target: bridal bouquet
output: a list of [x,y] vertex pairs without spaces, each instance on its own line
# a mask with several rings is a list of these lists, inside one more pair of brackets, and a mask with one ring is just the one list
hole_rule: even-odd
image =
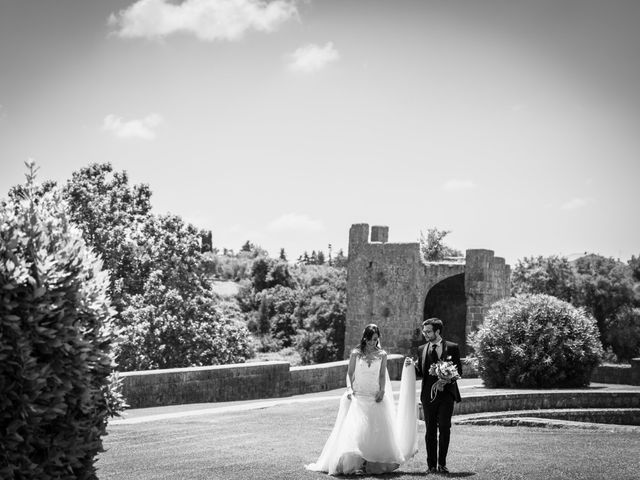
[[433,385],[431,389],[431,400],[434,400],[438,391],[442,391],[445,385],[460,378],[457,368],[451,361],[440,360],[430,366],[429,375],[438,377],[438,380]]

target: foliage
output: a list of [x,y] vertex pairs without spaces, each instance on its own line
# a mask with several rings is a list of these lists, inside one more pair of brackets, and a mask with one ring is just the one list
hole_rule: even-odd
[[588,255],[577,260],[575,264],[577,279],[577,298],[575,303],[579,306],[584,306],[596,319],[602,340],[607,347],[607,321],[614,318],[617,313],[622,307],[638,305],[638,300],[634,291],[634,284],[629,266],[612,258],[608,258],[598,255]]
[[451,232],[446,230],[440,230],[436,228],[431,228],[427,230],[427,234],[426,237],[421,230],[419,239],[420,247],[420,253],[423,261],[428,262],[434,262],[443,260],[447,257],[463,256],[461,251],[451,248],[444,243],[444,238]]
[[85,244],[79,231],[70,224],[65,205],[56,189],[43,190],[35,185],[35,165],[30,161],[26,187],[15,191],[11,201],[0,203],[0,296],[0,416],[0,478],[96,478],[94,463],[98,453],[102,451],[102,441],[109,416],[117,415],[124,405],[115,380],[111,382],[112,364],[110,349],[117,336],[112,321],[113,312],[107,295],[108,277],[101,269],[101,262]]
[[295,284],[290,272],[288,263],[281,260],[275,260],[268,257],[259,257],[254,262],[252,266],[251,277],[254,290],[257,292],[280,285],[286,287],[293,287]]
[[[63,191],[69,202],[72,220],[80,227],[88,243],[103,257],[111,275],[110,293],[116,308],[116,321],[126,337],[117,350],[119,364],[125,370],[242,362],[251,353],[244,321],[237,318],[230,320],[219,312],[221,300],[211,291],[210,276],[218,267],[216,254],[204,247],[210,240],[211,234],[185,222],[177,215],[155,215],[151,213],[151,192],[146,185],[130,186],[126,172],[114,172],[111,164],[93,164],[74,173]],[[241,255],[253,259],[261,252],[250,243]]]
[[[304,331],[310,334],[315,334],[310,336],[305,334],[298,338],[295,343],[304,363],[320,363],[339,360],[343,358],[345,346],[346,304],[346,269],[326,266],[299,267],[296,271],[297,282],[302,286],[302,292],[297,313]],[[319,345],[311,346],[309,342],[311,338],[320,338],[317,333],[323,335]]]
[[618,311],[613,319],[608,321],[607,330],[607,343],[611,348],[619,361],[627,361],[633,358],[640,356],[640,308],[633,308],[626,306]]
[[484,324],[471,338],[471,345],[478,360],[479,374],[487,387],[531,387],[535,388],[580,387],[588,385],[592,371],[598,364],[603,354],[595,323],[584,311],[554,297],[540,294],[535,295],[525,294],[500,301],[494,304],[486,315]]
[[636,282],[640,282],[640,254],[637,258],[635,255],[628,261],[628,264],[632,271],[632,275],[634,279]]
[[259,329],[261,333],[268,333],[284,347],[290,347],[299,327],[301,323],[296,315],[301,291],[280,285],[275,286],[261,291],[256,294],[256,299],[260,301],[259,319],[258,324],[260,325]]
[[235,311],[232,316],[221,305],[217,297],[210,290],[202,289],[197,295],[186,294],[177,288],[168,286],[164,281],[162,271],[156,271],[151,274],[143,294],[132,296],[130,305],[123,311],[124,336],[127,338],[119,345],[118,352],[122,370],[140,370],[235,363],[242,363],[251,353],[248,341],[248,331]]
[[575,299],[577,293],[576,276],[571,264],[566,257],[551,256],[547,257],[539,256],[520,259],[513,271],[511,278],[511,288],[512,294],[537,293],[551,295],[563,300],[570,302]]

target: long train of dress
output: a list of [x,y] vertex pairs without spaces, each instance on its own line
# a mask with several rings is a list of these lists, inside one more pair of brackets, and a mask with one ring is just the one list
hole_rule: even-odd
[[375,402],[375,395],[379,388],[379,376],[381,359],[373,360],[370,364],[363,358],[358,358],[355,368],[353,390],[355,394],[349,399],[346,392],[341,398],[339,409],[334,426],[318,460],[314,463],[305,467],[310,470],[326,472],[330,474],[352,474],[360,471],[373,474],[392,471],[411,458],[417,451],[417,429],[415,383],[415,371],[412,365],[403,368],[398,406],[397,411],[394,404],[392,388],[388,373],[385,371],[386,381],[385,394],[381,402]]

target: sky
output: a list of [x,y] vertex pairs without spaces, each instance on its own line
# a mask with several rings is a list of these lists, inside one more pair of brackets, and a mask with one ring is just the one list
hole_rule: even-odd
[[578,256],[586,251],[625,260],[640,253],[640,188],[640,3],[636,0],[205,0],[56,0],[0,0],[0,197],[5,197],[10,186],[24,182],[25,160],[33,158],[40,167],[38,179],[65,182],[73,172],[94,162],[110,162],[116,170],[127,170],[131,182],[149,184],[155,213],[174,213],[199,227],[212,231],[214,247],[238,250],[248,239],[276,256],[283,247],[290,259],[311,250],[347,249],[349,227],[355,223],[389,226],[389,242],[414,242],[431,227],[450,231],[445,241],[456,249],[488,248],[514,266],[519,258],[541,255]]

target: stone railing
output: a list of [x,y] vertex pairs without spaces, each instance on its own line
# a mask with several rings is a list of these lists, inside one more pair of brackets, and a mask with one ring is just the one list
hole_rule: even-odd
[[[287,362],[259,362],[219,366],[197,367],[120,373],[123,383],[123,394],[131,408],[138,408],[179,404],[220,402],[279,397],[315,392],[331,390],[345,386],[348,360],[316,365],[293,367]],[[391,380],[400,380],[404,356],[393,354],[388,356],[388,369]]]

